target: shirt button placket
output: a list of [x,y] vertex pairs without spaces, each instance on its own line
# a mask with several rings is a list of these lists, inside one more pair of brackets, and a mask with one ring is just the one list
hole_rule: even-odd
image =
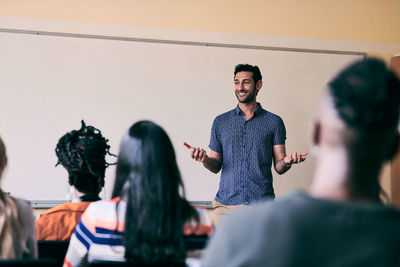
[[245,178],[246,177],[245,173],[247,170],[247,162],[248,160],[246,156],[247,155],[246,151],[247,135],[246,137],[247,129],[247,122],[249,121],[245,121],[243,132],[243,161],[244,165],[242,169],[242,178],[243,176],[242,183],[242,194],[245,205],[246,204],[248,200],[247,193],[245,186],[245,185],[247,181]]

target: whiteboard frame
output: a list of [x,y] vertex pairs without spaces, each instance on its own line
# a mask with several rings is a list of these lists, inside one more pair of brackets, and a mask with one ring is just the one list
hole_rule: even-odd
[[[116,36],[112,35],[92,34],[75,33],[37,30],[18,29],[10,28],[0,28],[0,32],[7,33],[52,36],[70,38],[77,38],[94,39],[119,41],[148,43],[161,44],[169,44],[191,46],[205,46],[225,48],[236,48],[258,50],[281,51],[299,52],[328,54],[347,55],[352,55],[366,57],[367,53],[365,52],[349,51],[338,50],[322,49],[291,47],[268,46],[234,43],[212,42],[188,41],[168,39],[144,38],[138,37]],[[29,200],[33,208],[50,208],[66,202],[61,200]],[[192,204],[207,207],[207,208],[211,207],[211,201],[191,201]]]

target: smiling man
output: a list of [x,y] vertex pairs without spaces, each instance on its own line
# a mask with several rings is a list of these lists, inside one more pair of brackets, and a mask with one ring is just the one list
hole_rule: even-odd
[[284,123],[280,117],[262,108],[261,104],[257,102],[256,97],[263,84],[261,72],[258,67],[247,64],[240,64],[235,67],[234,76],[234,91],[238,101],[236,108],[216,117],[212,127],[209,147],[210,151],[209,156],[203,148],[192,148],[190,153],[192,158],[200,162],[213,173],[217,173],[222,169],[219,189],[215,198],[212,203],[214,212],[213,216],[216,224],[224,214],[231,210],[257,201],[275,198],[271,168],[272,162],[277,173],[282,174],[289,170],[292,164],[300,163],[306,159],[307,153],[292,153],[286,154],[285,144],[286,134]]

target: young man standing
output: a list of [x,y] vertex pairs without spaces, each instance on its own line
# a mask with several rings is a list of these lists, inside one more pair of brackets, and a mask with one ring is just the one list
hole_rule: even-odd
[[213,200],[214,220],[216,224],[222,216],[231,210],[256,201],[275,198],[271,169],[272,162],[277,173],[282,174],[289,170],[292,164],[300,163],[306,159],[307,153],[294,153],[286,154],[285,146],[286,132],[284,124],[280,117],[263,109],[260,103],[256,101],[257,94],[262,87],[262,77],[258,67],[246,64],[240,64],[235,67],[234,76],[234,91],[239,103],[236,108],[216,117],[212,127],[209,147],[211,155],[207,155],[205,149],[197,148],[191,149],[191,157],[197,161],[202,162],[205,167],[213,173],[217,173],[222,169],[219,189],[215,199]]

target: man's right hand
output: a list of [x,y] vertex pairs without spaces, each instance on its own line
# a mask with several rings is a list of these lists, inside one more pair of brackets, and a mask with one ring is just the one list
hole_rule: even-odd
[[206,151],[204,149],[197,147],[198,148],[192,147],[190,153],[191,157],[195,160],[200,162],[204,162],[206,161],[208,157]]
[[195,161],[202,162],[205,168],[209,170],[214,173],[218,173],[221,169],[222,165],[222,159],[221,154],[216,152],[212,150],[210,152],[210,157],[209,157],[204,149],[197,147],[192,147],[190,151],[191,156]]

